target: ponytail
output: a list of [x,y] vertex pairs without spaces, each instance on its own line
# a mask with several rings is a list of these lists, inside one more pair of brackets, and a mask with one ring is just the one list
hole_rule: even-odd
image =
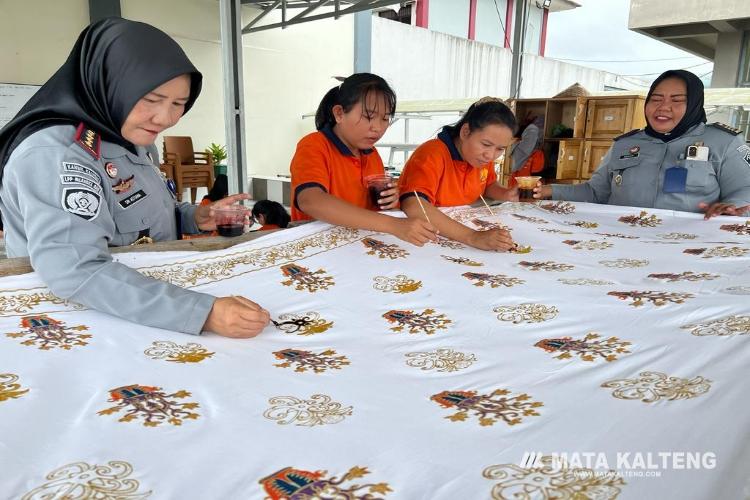
[[500,99],[489,97],[484,97],[471,105],[458,122],[451,126],[446,127],[452,138],[456,138],[464,124],[468,124],[470,132],[479,130],[489,125],[499,125],[507,127],[515,133],[518,127],[517,121],[513,113],[508,106],[503,103]]
[[340,85],[329,90],[321,101],[315,115],[315,129],[320,130],[328,126],[333,127],[336,123],[332,108],[340,104],[345,112],[349,112],[357,102],[361,102],[364,108],[368,95],[373,92],[380,94],[384,97],[388,108],[386,114],[394,114],[396,107],[396,96],[394,91],[382,77],[369,73],[356,73],[346,78]]

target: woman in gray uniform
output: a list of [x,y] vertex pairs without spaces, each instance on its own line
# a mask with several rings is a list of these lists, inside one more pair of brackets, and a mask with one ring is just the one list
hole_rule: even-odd
[[192,291],[143,276],[133,269],[113,261],[107,247],[129,245],[140,239],[173,240],[180,234],[214,229],[210,207],[234,203],[249,196],[236,195],[202,208],[185,203],[179,205],[158,171],[158,154],[154,144],[157,134],[174,125],[191,108],[200,93],[202,77],[173,39],[150,25],[111,17],[93,24],[82,31],[67,61],[0,132],[0,208],[5,224],[6,249],[9,257],[29,256],[34,269],[57,296],[140,324],[195,334],[208,330],[227,337],[253,337],[269,323],[269,313],[254,302],[241,297],[217,297]]
[[648,125],[644,130],[634,130],[618,137],[589,181],[576,185],[537,186],[535,198],[541,198],[667,209],[692,212],[705,212],[705,218],[720,214],[739,215],[748,209],[750,202],[750,148],[745,144],[740,131],[719,123],[706,124],[704,107],[703,84],[697,76],[684,70],[670,70],[659,76],[652,85],[646,98],[645,113]]

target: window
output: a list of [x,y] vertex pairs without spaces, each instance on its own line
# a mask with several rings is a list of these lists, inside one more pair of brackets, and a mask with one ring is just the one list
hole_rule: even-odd
[[750,31],[745,31],[740,57],[740,69],[738,77],[738,87],[750,87]]

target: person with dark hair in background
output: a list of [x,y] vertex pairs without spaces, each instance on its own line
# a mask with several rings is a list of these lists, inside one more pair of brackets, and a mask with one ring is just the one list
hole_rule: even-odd
[[226,174],[218,174],[215,179],[211,190],[201,199],[201,205],[209,205],[213,202],[226,198],[228,195],[228,179]]
[[[368,73],[358,73],[347,77],[340,85],[329,90],[321,101],[315,116],[316,132],[307,135],[299,142],[291,164],[292,220],[318,219],[333,224],[359,229],[366,229],[391,234],[403,240],[419,246],[436,239],[435,230],[429,223],[421,220],[390,217],[370,208],[365,177],[384,174],[384,165],[374,145],[387,130],[396,107],[396,94],[382,77]],[[381,191],[378,203],[380,210],[392,209],[398,206],[398,191],[395,185],[389,185],[388,189]]]
[[277,202],[269,200],[259,200],[252,206],[252,216],[255,221],[262,226],[258,230],[263,231],[273,229],[286,228],[291,220],[289,215],[283,205]]
[[510,148],[511,162],[511,174],[509,186],[512,187],[517,184],[515,178],[521,176],[529,176],[540,173],[544,168],[545,161],[544,154],[542,150],[544,122],[543,117],[529,115],[520,125],[514,135],[513,144]]
[[706,124],[707,119],[704,109],[704,88],[700,78],[686,70],[669,70],[659,76],[653,83],[648,93],[644,110],[648,127],[631,131],[614,139],[614,143],[591,178],[583,184],[536,186],[534,197],[664,209],[692,212],[705,212],[706,219],[716,215],[740,215],[750,208],[750,150],[741,135],[741,131],[720,123]]
[[231,196],[206,207],[177,202],[158,171],[159,158],[154,142],[158,134],[175,125],[194,104],[201,90],[202,77],[176,42],[167,35],[149,24],[109,17],[84,28],[66,62],[0,132],[0,208],[5,219],[7,256],[29,256],[33,267],[54,295],[140,324],[194,334],[209,331],[228,337],[253,337],[269,324],[269,312],[244,297],[214,297],[151,278],[121,263],[114,262],[107,247],[128,245],[151,240],[175,240],[181,229],[189,233],[215,229],[212,209],[250,197],[245,194]]
[[[508,189],[498,185],[493,162],[511,142],[517,125],[513,113],[501,100],[493,98],[483,98],[472,105],[455,125],[444,127],[437,137],[419,146],[410,157],[405,166],[400,179],[401,205],[404,212],[411,218],[420,219],[424,217],[422,209],[441,235],[483,250],[505,251],[515,247],[509,231],[498,229],[476,231],[452,219],[436,208],[472,204],[484,196],[497,200],[518,201],[518,188]],[[423,199],[421,203],[417,196]]]

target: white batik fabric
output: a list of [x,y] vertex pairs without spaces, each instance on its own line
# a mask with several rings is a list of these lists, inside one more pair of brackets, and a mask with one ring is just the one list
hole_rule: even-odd
[[750,356],[750,222],[740,217],[717,217],[707,221],[699,214],[561,202],[506,203],[493,209],[462,207],[445,210],[453,218],[478,229],[506,226],[520,245],[515,253],[482,252],[448,240],[417,247],[383,234],[312,223],[212,253],[127,254],[116,258],[154,278],[218,296],[243,295],[271,311],[273,322],[255,339],[234,340],[208,334],[197,337],[137,325],[56,298],[34,274],[0,278],[0,498],[137,499],[332,498],[373,499],[744,498],[750,481],[750,412],[746,411]]

